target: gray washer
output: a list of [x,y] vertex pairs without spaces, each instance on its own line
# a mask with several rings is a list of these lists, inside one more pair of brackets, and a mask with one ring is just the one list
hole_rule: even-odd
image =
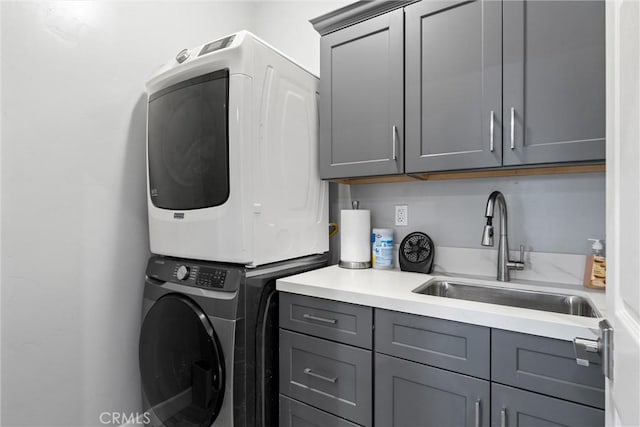
[[153,426],[195,426],[228,427],[271,426],[278,425],[278,385],[277,296],[274,283],[278,278],[322,267],[327,264],[327,255],[315,255],[250,269],[239,265],[189,260],[162,256],[152,256],[147,264],[142,311],[142,325],[139,344],[139,362],[142,386],[143,407]]

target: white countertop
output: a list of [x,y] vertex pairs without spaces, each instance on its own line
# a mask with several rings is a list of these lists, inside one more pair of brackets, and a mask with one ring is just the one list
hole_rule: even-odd
[[412,293],[414,289],[433,278],[442,278],[450,280],[455,276],[467,283],[577,295],[588,298],[601,314],[605,315],[606,301],[604,292],[571,285],[554,284],[520,280],[506,283],[493,280],[459,275],[429,275],[391,270],[379,270],[373,269],[353,270],[332,266],[280,279],[276,283],[277,290],[287,292],[427,316],[565,340],[572,340],[576,337],[595,339],[599,337],[599,318],[592,318],[469,301]]

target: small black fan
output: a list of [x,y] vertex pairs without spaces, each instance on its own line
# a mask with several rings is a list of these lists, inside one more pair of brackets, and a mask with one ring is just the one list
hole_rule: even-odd
[[432,272],[435,253],[434,243],[429,236],[421,232],[412,232],[405,237],[402,241],[399,248],[399,263],[402,271],[406,271],[424,273],[428,274]]

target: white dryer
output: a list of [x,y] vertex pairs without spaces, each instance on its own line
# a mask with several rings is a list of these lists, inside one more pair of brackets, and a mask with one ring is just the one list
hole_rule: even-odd
[[179,53],[175,60],[161,67],[147,83],[148,100],[147,141],[148,176],[148,207],[151,251],[156,254],[192,259],[226,262],[254,266],[328,251],[328,184],[320,180],[318,168],[318,78],[249,32],[243,31]]

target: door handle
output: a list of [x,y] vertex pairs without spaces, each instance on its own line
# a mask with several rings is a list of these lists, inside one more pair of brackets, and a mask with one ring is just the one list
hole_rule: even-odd
[[510,110],[510,147],[512,150],[515,149],[515,108],[512,107]]
[[480,427],[480,421],[481,401],[479,398],[475,403],[475,427]]
[[494,132],[495,114],[494,110],[491,110],[490,115],[490,151],[493,152],[494,150]]
[[575,337],[573,341],[577,365],[588,367],[591,362],[597,362],[601,359],[603,374],[612,381],[613,377],[613,329],[607,320],[604,319],[598,324],[601,331],[601,336],[595,340]]
[[397,126],[393,124],[392,129],[392,160],[396,161],[397,159]]
[[500,412],[501,421],[500,422],[500,426],[502,427],[506,427],[506,419],[507,417],[506,408],[502,408]]

